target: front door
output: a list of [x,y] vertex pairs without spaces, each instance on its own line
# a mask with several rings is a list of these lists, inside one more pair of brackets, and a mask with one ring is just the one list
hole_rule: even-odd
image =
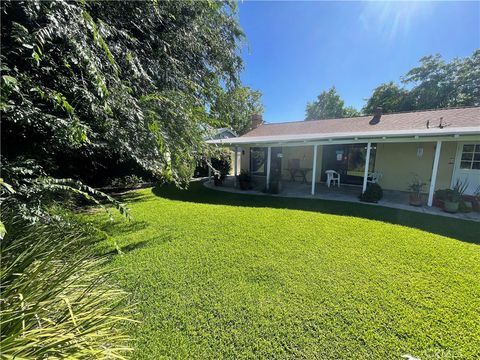
[[452,179],[452,188],[458,180],[469,185],[464,193],[468,195],[473,195],[476,191],[480,191],[480,143],[464,142],[466,143],[459,143],[457,147],[456,159],[454,169],[454,173]]

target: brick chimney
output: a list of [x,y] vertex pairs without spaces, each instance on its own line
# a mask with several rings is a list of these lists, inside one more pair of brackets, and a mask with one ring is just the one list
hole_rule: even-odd
[[262,124],[264,123],[263,118],[261,114],[255,114],[251,116],[251,130],[255,129],[256,128]]
[[371,125],[375,125],[379,123],[382,115],[383,114],[383,110],[382,107],[376,107],[374,111],[374,115],[372,119],[370,120],[369,124]]

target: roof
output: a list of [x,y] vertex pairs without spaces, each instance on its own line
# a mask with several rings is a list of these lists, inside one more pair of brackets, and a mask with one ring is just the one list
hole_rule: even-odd
[[205,135],[204,140],[217,140],[237,137],[237,134],[232,129],[228,128],[213,128],[209,126],[205,126],[205,127],[207,134]]
[[263,124],[244,135],[240,137],[230,139],[221,143],[243,143],[254,142],[316,140],[355,137],[407,136],[411,135],[434,136],[456,134],[480,134],[480,107],[467,107],[463,108],[442,109],[388,114],[384,114],[380,117],[366,116],[320,120],[288,122],[282,123]]

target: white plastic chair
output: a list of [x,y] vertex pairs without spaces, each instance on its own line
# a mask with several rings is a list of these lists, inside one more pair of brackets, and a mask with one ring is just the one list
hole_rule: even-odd
[[378,183],[379,181],[382,177],[382,173],[377,172],[373,172],[368,174],[367,181],[369,183]]
[[325,172],[327,176],[327,180],[326,182],[328,187],[330,187],[331,184],[335,185],[335,182],[339,188],[340,186],[340,174],[337,172],[333,170],[326,170]]

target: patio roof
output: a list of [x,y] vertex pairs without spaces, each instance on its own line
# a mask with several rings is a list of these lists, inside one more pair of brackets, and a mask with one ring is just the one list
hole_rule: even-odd
[[366,116],[347,118],[267,124],[263,124],[241,137],[209,141],[209,143],[230,145],[239,144],[319,141],[375,139],[379,141],[390,139],[429,137],[433,138],[444,137],[475,136],[480,134],[480,107],[446,109],[390,114],[386,114],[379,116]]

